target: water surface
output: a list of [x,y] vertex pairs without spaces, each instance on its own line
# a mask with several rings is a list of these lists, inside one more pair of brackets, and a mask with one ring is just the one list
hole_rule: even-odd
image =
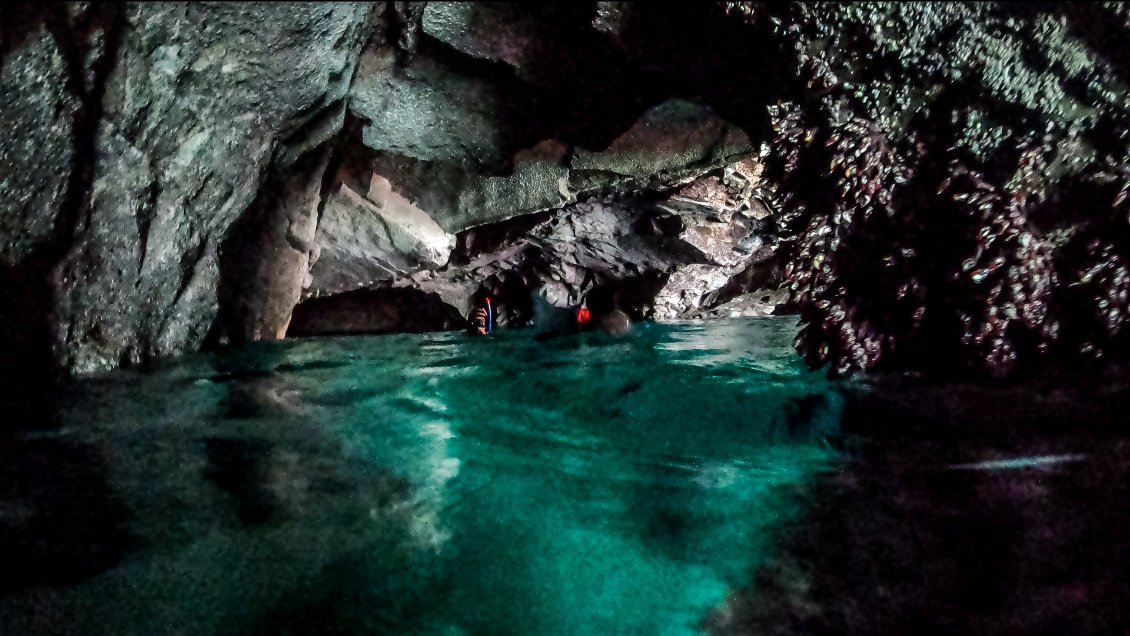
[[701,634],[706,616],[749,580],[777,542],[777,531],[799,513],[799,493],[818,476],[838,470],[839,458],[826,441],[837,432],[842,401],[820,375],[806,372],[792,350],[793,318],[640,326],[624,339],[588,334],[537,343],[522,329],[474,339],[458,333],[305,339],[191,357],[143,374],[121,372],[79,383],[61,402],[63,429],[22,435],[4,450],[6,488],[0,492],[0,556],[11,566],[0,592],[0,634],[541,634]]

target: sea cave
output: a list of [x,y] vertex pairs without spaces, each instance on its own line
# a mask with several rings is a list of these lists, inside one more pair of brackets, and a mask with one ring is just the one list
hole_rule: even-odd
[[401,635],[1107,634],[1128,632],[1130,409],[1130,4],[1118,2],[725,2],[672,5],[630,2],[11,3],[0,8],[0,635],[304,634]]

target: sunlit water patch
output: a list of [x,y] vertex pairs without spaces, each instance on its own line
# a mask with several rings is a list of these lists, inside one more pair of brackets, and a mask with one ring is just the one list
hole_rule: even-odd
[[[537,343],[521,329],[478,339],[455,333],[299,340],[186,359],[146,374],[118,373],[81,383],[64,401],[62,430],[19,437],[9,451],[11,483],[37,486],[0,493],[0,530],[5,558],[24,569],[0,589],[0,634],[108,634],[701,634],[705,617],[748,579],[773,547],[774,531],[798,512],[797,489],[839,465],[825,439],[837,432],[842,401],[821,376],[806,372],[791,351],[794,320],[775,318],[700,324],[640,325],[624,339],[591,334]],[[60,460],[27,463],[55,452]],[[36,535],[55,522],[73,524]]]

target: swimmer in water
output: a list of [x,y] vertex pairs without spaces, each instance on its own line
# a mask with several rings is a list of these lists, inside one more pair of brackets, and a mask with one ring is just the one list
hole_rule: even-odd
[[585,331],[601,331],[610,335],[618,336],[628,333],[631,329],[631,319],[627,314],[618,308],[612,296],[606,293],[595,293],[588,296],[576,308],[561,308],[553,306],[542,296],[536,295],[534,299],[535,315],[535,324],[538,331],[535,340],[543,340],[561,335],[573,334]]
[[[582,330],[598,330],[611,335],[618,336],[628,333],[631,329],[631,318],[619,308],[618,293],[608,288],[594,290],[587,295],[581,309],[578,313],[578,322]],[[582,310],[586,315],[588,319],[580,320]]]
[[631,319],[627,314],[618,308],[614,307],[611,310],[598,316],[596,320],[592,321],[594,328],[611,335],[618,336],[628,333],[631,329]]
[[483,304],[476,307],[472,311],[468,321],[468,334],[478,336],[485,336],[489,334],[493,331],[493,309],[490,296],[484,298]]
[[[559,335],[572,334],[584,331],[600,331],[617,337],[631,331],[631,318],[617,306],[614,295],[605,291],[589,294],[578,307],[570,308],[561,308],[553,306],[538,293],[534,298],[534,322],[537,333],[535,339],[542,340]],[[483,296],[474,306],[468,318],[467,334],[475,336],[485,336],[492,333],[495,320],[494,308],[490,296]]]

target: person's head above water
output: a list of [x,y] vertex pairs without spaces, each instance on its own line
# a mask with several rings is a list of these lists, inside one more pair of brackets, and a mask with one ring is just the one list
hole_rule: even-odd
[[478,303],[474,306],[468,320],[469,324],[468,331],[471,335],[486,336],[493,330],[493,310],[490,297],[486,296]]
[[532,297],[533,319],[536,340],[543,340],[561,335],[583,332],[598,331],[613,335],[622,335],[631,331],[631,317],[618,307],[615,291],[607,287],[594,289],[585,295],[578,305],[556,305],[550,302],[543,290],[535,292]]

